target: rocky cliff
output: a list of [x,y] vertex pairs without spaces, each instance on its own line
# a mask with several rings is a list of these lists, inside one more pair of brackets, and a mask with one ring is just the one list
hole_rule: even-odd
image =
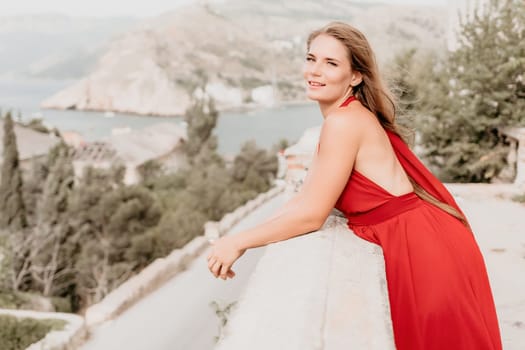
[[367,34],[381,63],[390,59],[396,52],[407,47],[444,47],[446,10],[442,8],[415,6],[366,5],[342,0],[287,2],[285,6],[276,0],[263,2],[252,0],[231,0],[188,6],[143,22],[139,28],[120,36],[112,42],[91,73],[71,86],[43,101],[42,108],[101,110],[168,116],[182,114],[189,105],[191,95],[205,90],[216,99],[218,108],[222,110],[247,106],[270,105],[284,101],[300,100],[304,97],[300,71],[304,58],[306,37],[310,31],[332,20],[341,20],[355,25]]

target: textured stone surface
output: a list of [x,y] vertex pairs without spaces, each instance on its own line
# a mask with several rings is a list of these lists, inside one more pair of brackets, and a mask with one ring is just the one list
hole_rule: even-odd
[[331,216],[320,231],[273,244],[267,248],[265,255],[261,258],[246,290],[230,318],[222,340],[215,349],[219,350],[262,349],[312,350],[316,349],[337,350],[345,348],[356,349],[393,349],[392,337],[386,289],[383,258],[380,248],[356,237],[346,226],[344,218]]

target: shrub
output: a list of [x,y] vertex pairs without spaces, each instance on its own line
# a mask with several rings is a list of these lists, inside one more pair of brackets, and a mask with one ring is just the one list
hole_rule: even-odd
[[62,329],[65,325],[65,321],[59,320],[47,319],[39,320],[27,318],[19,318],[8,315],[0,315],[0,343],[2,346],[2,350],[21,350],[38,341],[44,337],[49,331]]

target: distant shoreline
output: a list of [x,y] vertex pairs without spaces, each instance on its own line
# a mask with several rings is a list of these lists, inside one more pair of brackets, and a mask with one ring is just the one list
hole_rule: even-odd
[[[234,113],[240,113],[275,108],[301,106],[307,106],[312,103],[309,100],[300,100],[296,100],[280,101],[273,105],[245,104],[230,108],[218,109],[219,114],[223,112]],[[175,114],[171,115],[159,114],[145,114],[132,111],[124,111],[101,109],[94,109],[90,108],[86,109],[66,108],[48,108],[40,107],[41,110],[74,111],[85,112],[108,113],[128,114],[131,115],[145,117],[158,117],[170,119],[183,118],[184,114]]]

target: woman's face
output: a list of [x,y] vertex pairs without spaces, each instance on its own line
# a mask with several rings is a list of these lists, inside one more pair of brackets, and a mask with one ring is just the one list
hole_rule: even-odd
[[307,97],[324,104],[328,104],[333,103],[340,99],[348,93],[352,83],[356,78],[351,69],[346,48],[340,41],[331,36],[325,34],[321,34],[312,40],[303,69],[303,74],[306,84]]

